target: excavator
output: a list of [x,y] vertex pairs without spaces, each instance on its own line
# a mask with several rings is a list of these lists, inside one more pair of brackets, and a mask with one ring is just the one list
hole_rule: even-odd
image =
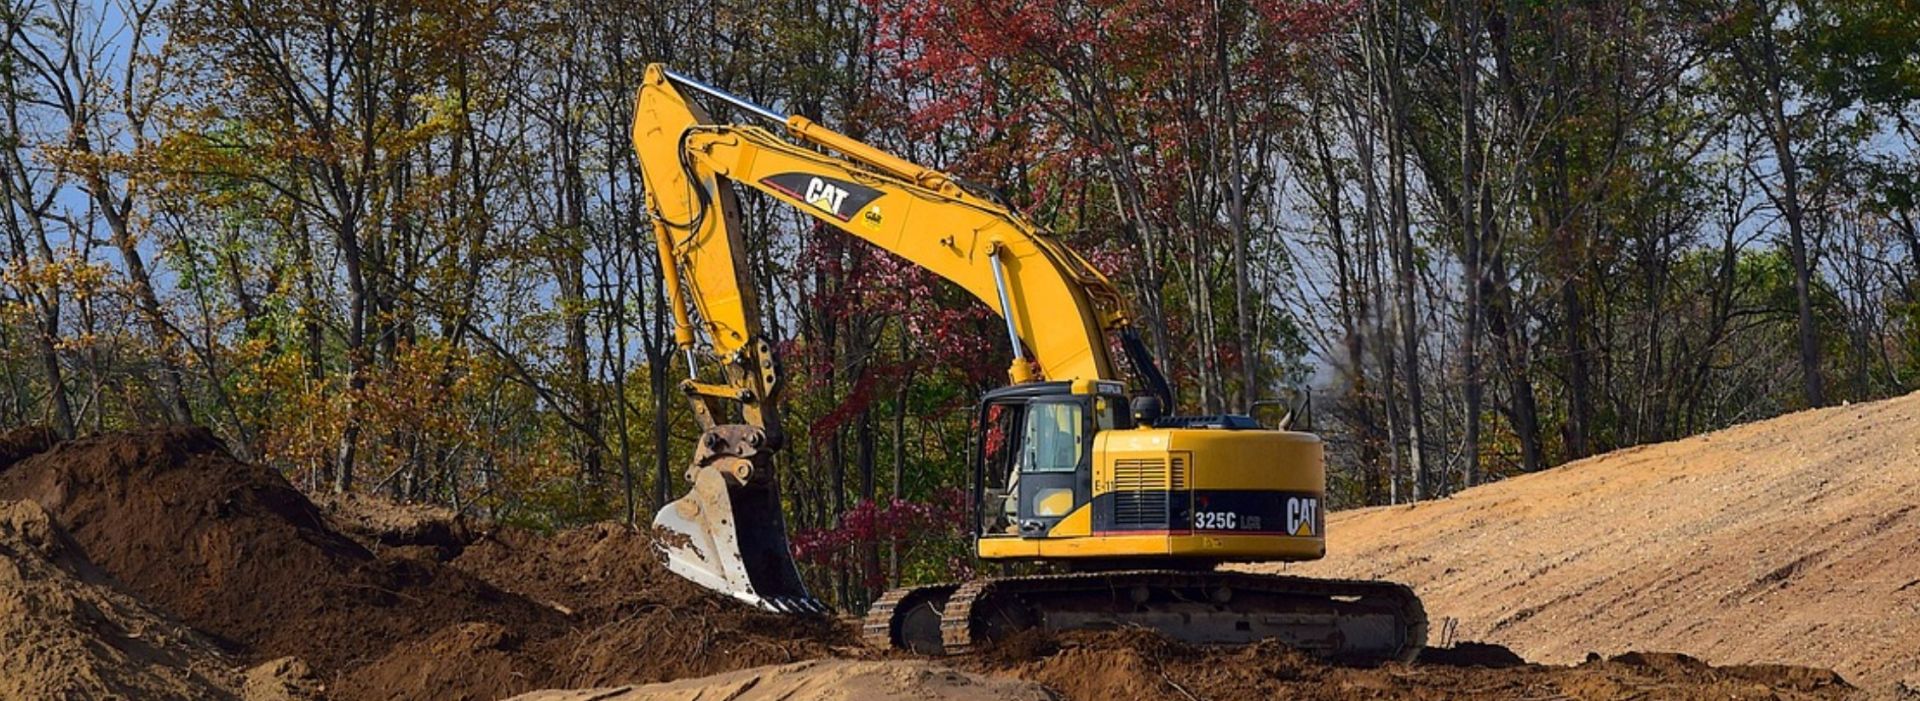
[[[978,558],[987,563],[1044,563],[1041,574],[897,588],[877,599],[864,618],[863,635],[872,644],[934,655],[962,653],[1029,628],[1053,631],[1146,628],[1195,644],[1242,644],[1271,639],[1332,658],[1367,661],[1412,660],[1425,644],[1427,623],[1420,600],[1404,585],[1226,571],[1219,563],[1308,561],[1325,556],[1324,461],[1322,440],[1308,432],[1266,429],[1246,415],[1179,416],[1168,413],[1175,397],[1137,333],[1119,289],[1081,257],[986,188],[909,161],[796,115],[785,115],[657,64],[648,67],[637,95],[632,132],[677,346],[686,356],[689,377],[681,383],[702,432],[686,475],[691,490],[659,511],[653,529],[671,571],[695,583],[765,609],[796,614],[824,614],[830,609],[809,595],[790,551],[773,461],[785,442],[779,417],[782,367],[763,328],[736,188],[746,187],[938,275],[992,308],[1003,321],[1012,354],[1008,385],[980,398],[969,456],[967,503]],[[715,122],[689,94],[724,103],[762,124]],[[1110,349],[1117,346],[1141,389],[1129,390]]]

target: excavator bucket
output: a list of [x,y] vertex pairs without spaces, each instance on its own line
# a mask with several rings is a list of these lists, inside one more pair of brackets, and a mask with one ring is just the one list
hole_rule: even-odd
[[808,593],[791,555],[769,454],[759,451],[762,434],[752,426],[728,425],[711,428],[703,438],[687,474],[692,486],[689,494],[664,506],[653,521],[657,544],[665,553],[669,570],[699,585],[768,610],[786,613],[828,613],[829,608]]

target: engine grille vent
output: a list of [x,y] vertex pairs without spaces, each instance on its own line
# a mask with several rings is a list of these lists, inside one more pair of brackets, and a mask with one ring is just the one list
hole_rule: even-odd
[[1187,488],[1187,471],[1183,458],[1175,457],[1170,461],[1161,458],[1116,460],[1114,468],[1114,527],[1120,530],[1164,529],[1170,526],[1172,498],[1175,492],[1184,492]]

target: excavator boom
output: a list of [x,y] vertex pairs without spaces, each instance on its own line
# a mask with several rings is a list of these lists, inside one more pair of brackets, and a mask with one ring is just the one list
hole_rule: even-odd
[[[798,116],[785,117],[657,66],[650,68],[638,97],[633,135],[664,256],[671,258],[668,285],[682,289],[694,301],[713,352],[722,357],[740,350],[758,331],[752,279],[744,278],[746,245],[739,230],[732,185],[756,189],[834,228],[867,241],[951,281],[1000,313],[1019,344],[1017,364],[1036,364],[1038,375],[1019,367],[1009,372],[1016,383],[1040,379],[1118,379],[1105,338],[1128,324],[1123,300],[1114,286],[1088,262],[1001,203],[965,187],[957,179],[892,156]],[[679,91],[690,86],[746,107],[749,112],[784,124],[788,139],[753,125],[715,124]],[[684,347],[693,343],[690,329],[676,335]]]

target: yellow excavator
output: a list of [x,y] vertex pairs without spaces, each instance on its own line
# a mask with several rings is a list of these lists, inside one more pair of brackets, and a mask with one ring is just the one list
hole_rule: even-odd
[[[687,474],[691,492],[661,509],[653,525],[671,570],[698,584],[767,609],[804,614],[829,610],[808,593],[789,550],[773,459],[784,442],[779,415],[782,368],[759,324],[761,310],[737,213],[736,185],[750,188],[956,283],[1003,317],[1013,357],[1008,385],[980,399],[967,490],[978,556],[984,561],[1053,563],[1059,573],[900,588],[885,594],[868,611],[863,629],[869,642],[931,654],[960,653],[1019,630],[1150,628],[1188,642],[1233,644],[1273,639],[1332,657],[1375,661],[1413,658],[1426,642],[1426,619],[1419,599],[1403,585],[1220,571],[1219,563],[1306,561],[1325,556],[1323,446],[1311,433],[1265,429],[1246,416],[1171,416],[1167,383],[1131,326],[1126,304],[1116,287],[1090,264],[986,189],[907,161],[797,115],[784,115],[655,64],[638,92],[632,132],[679,349],[686,354],[690,377],[681,383],[703,432]],[[777,127],[715,122],[688,94],[700,93]],[[1115,340],[1144,389],[1130,394],[1108,349]]]

